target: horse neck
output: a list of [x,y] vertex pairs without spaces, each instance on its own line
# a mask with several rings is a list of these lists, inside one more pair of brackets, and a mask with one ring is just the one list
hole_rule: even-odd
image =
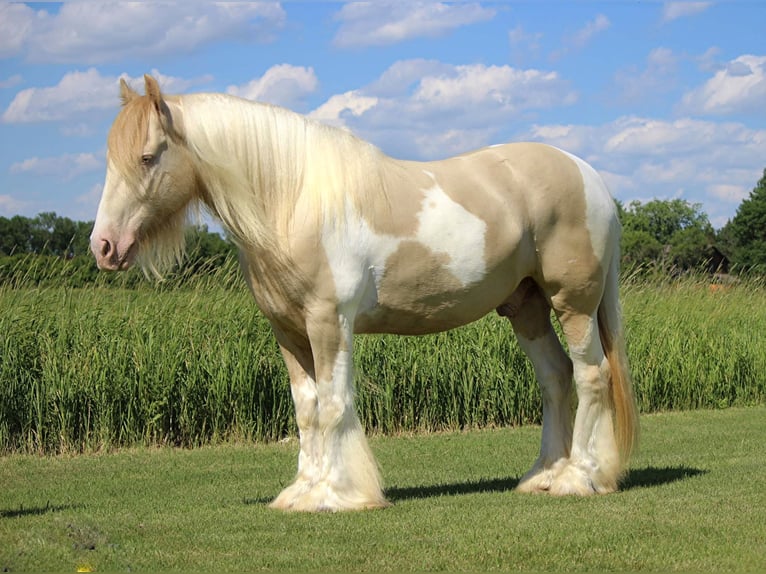
[[188,145],[198,159],[203,202],[240,241],[254,246],[278,248],[279,238],[288,235],[292,216],[299,199],[317,216],[317,225],[324,216],[342,219],[349,208],[361,213],[369,203],[369,195],[381,191],[379,171],[383,154],[376,148],[344,131],[319,124],[282,108],[251,102],[220,94],[183,96],[184,123]]
[[300,188],[302,169],[301,151],[303,147],[301,117],[285,110],[220,94],[200,94],[180,98],[186,144],[195,159],[200,189],[200,200],[242,244],[273,248],[291,212]]

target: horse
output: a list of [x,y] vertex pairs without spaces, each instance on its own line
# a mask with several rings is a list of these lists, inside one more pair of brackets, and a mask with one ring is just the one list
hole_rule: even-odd
[[[637,410],[626,356],[618,290],[620,227],[613,199],[597,171],[580,158],[542,143],[514,143],[492,146],[439,161],[420,162],[395,159],[344,129],[328,126],[283,108],[218,93],[165,95],[154,78],[145,75],[143,96],[120,80],[121,107],[108,134],[105,180],[90,243],[99,269],[124,270],[135,264],[157,276],[183,259],[185,226],[191,213],[202,208],[218,220],[238,245],[241,269],[257,306],[270,322],[288,372],[300,438],[296,479],[271,502],[273,508],[297,511],[337,511],[387,507],[379,467],[369,447],[354,405],[352,352],[355,333],[425,334],[451,329],[479,319],[493,311],[508,319],[519,343],[533,365],[542,396],[542,440],[538,458],[517,484],[518,491],[581,496],[617,491],[638,436]],[[553,312],[568,346],[568,355],[553,327]],[[572,379],[578,398],[574,408]]]

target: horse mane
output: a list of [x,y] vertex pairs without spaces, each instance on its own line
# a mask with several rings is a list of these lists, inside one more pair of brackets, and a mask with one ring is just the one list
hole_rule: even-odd
[[386,193],[378,171],[381,159],[385,157],[377,148],[342,129],[327,126],[281,107],[254,102],[223,94],[193,94],[179,97],[184,119],[183,130],[187,146],[196,157],[200,179],[206,184],[202,199],[239,241],[257,247],[272,247],[289,233],[294,209],[299,200],[305,201],[316,217],[341,223],[350,208],[363,214],[372,194]]

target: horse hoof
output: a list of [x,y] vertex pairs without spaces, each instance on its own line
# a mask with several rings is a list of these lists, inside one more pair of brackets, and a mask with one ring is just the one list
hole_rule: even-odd
[[555,478],[551,485],[550,494],[557,496],[566,496],[570,495],[581,496],[588,496],[596,494],[606,494],[616,491],[616,483],[611,482],[602,477],[598,476],[598,472],[588,472],[575,464],[570,464]]
[[305,482],[293,484],[285,489],[269,506],[278,510],[298,512],[333,512],[377,509],[387,507],[391,505],[382,494],[374,495],[365,495],[349,493],[339,493],[324,481],[309,485]]

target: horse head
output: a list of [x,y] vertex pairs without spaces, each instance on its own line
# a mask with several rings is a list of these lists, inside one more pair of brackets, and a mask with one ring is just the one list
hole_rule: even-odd
[[100,269],[125,270],[138,260],[144,269],[159,274],[159,270],[180,259],[184,248],[184,231],[189,206],[198,196],[199,184],[192,156],[184,144],[181,112],[175,99],[163,96],[156,80],[147,75],[145,79],[145,95],[139,95],[121,78],[122,107],[110,130],[107,145],[107,172],[91,240],[91,248]]

